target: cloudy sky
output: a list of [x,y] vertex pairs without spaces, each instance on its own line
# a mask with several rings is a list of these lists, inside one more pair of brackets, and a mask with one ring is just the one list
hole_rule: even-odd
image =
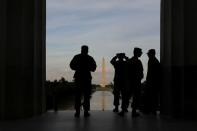
[[125,52],[128,57],[132,57],[133,47],[138,47],[142,48],[143,52],[141,59],[144,66],[144,73],[146,77],[147,63],[147,57],[146,53],[148,49],[153,48],[157,50],[157,58],[159,58],[160,48],[159,44],[160,42],[160,0],[47,0],[47,70],[47,79],[50,80],[59,79],[60,77],[64,77],[69,81],[71,81],[74,72],[69,68],[69,64],[74,55],[80,53],[80,47],[85,44],[89,46],[89,54],[95,58],[98,67],[95,73],[92,73],[93,77],[93,83],[99,84],[101,80],[101,68],[102,58],[104,57],[106,62],[107,80],[108,83],[113,81],[113,73],[114,71],[112,66],[109,62],[114,55],[119,52]]

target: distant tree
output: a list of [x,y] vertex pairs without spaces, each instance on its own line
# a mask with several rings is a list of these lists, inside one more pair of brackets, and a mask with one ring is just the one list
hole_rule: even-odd
[[59,81],[61,83],[67,83],[69,81],[66,81],[64,77],[61,77]]

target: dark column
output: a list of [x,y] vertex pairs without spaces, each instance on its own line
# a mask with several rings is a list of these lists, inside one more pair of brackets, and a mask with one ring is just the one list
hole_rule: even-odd
[[196,7],[194,1],[187,1],[185,0],[184,3],[184,37],[184,45],[185,53],[184,51],[185,69],[185,85],[184,83],[185,89],[185,104],[184,102],[185,110],[185,114],[188,116],[192,116],[197,119],[197,18],[197,12]]
[[[196,100],[197,93],[195,79],[197,79],[197,75],[196,66],[197,65],[196,58],[197,54],[195,41],[195,36],[197,33],[191,30],[196,28],[195,22],[189,22],[194,20],[194,16],[188,15],[191,13],[195,14],[196,11],[189,6],[195,3],[189,2],[184,2],[184,0],[174,1],[176,0],[162,0],[161,3],[161,61],[163,69],[163,75],[161,107],[161,113],[165,115],[181,117],[197,118],[197,112],[196,108],[197,104],[194,100]],[[188,14],[187,12],[191,10]]]
[[0,119],[11,119],[29,117],[41,114],[45,111],[45,93],[44,89],[45,75],[45,26],[46,28],[45,19],[45,0],[19,0],[15,1],[9,0],[1,0],[0,7],[0,20],[1,18],[0,27],[0,31],[1,35],[0,39],[1,45],[0,51],[1,55],[0,74],[0,99]]
[[5,98],[4,100],[5,94],[4,96],[5,80],[5,70],[6,62],[5,64],[6,58],[5,54],[6,38],[6,2],[7,1],[3,0],[1,1],[0,2],[0,19],[1,17],[0,22],[0,113],[2,119],[3,116],[4,110],[4,106]]

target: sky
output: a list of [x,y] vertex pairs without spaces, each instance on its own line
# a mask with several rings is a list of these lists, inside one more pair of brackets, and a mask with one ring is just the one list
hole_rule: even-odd
[[149,49],[154,48],[156,51],[156,57],[160,60],[160,0],[47,0],[47,30],[46,47],[47,45],[46,54],[46,74],[47,80],[54,80],[63,77],[68,81],[72,81],[74,72],[70,69],[69,64],[74,55],[79,54],[81,50],[82,45],[89,45],[89,53],[95,60],[97,64],[97,68],[95,72],[92,73],[92,83],[97,84],[101,84],[101,72],[102,58],[105,58],[106,64],[106,73],[107,83],[113,82],[114,72],[114,68],[109,62],[116,53],[124,52],[130,59],[133,55],[133,48],[136,47],[142,48],[143,53],[140,59],[143,63],[145,79],[147,71],[147,66],[148,58],[146,54]]

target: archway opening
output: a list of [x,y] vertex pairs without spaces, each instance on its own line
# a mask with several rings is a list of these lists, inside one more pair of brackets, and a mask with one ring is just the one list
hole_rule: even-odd
[[[156,49],[157,58],[160,59],[160,1],[156,0],[146,1],[147,0],[133,1],[123,0],[122,2],[109,0],[93,1],[89,0],[81,1],[77,1],[63,0],[59,1],[51,0],[47,0],[47,38],[46,45],[47,49],[46,56],[46,71],[47,81],[53,88],[57,86],[62,91],[70,92],[73,85],[73,76],[74,72],[69,68],[69,63],[74,55],[80,53],[80,47],[84,44],[89,46],[91,55],[95,58],[98,67],[95,73],[92,73],[93,78],[92,82],[96,87],[101,85],[102,77],[102,59],[104,58],[106,62],[106,84],[109,85],[113,84],[114,71],[113,67],[109,62],[116,53],[124,52],[128,57],[132,57],[133,49],[134,47],[138,47],[142,48],[143,54],[141,58],[144,69],[144,79],[141,81],[144,82],[146,77],[148,56],[146,54],[148,50],[152,48]],[[70,89],[62,89],[59,83],[64,83]],[[65,109],[68,107],[64,106],[59,109]],[[67,109],[73,109],[72,107]]]

